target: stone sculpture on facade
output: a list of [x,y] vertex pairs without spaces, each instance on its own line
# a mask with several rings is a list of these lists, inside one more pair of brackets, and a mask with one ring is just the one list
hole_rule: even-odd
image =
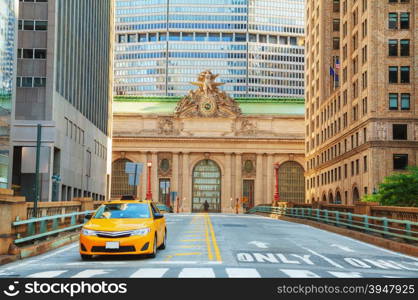
[[214,75],[211,71],[207,70],[199,74],[197,82],[191,82],[191,84],[198,86],[198,89],[190,91],[177,105],[175,112],[176,117],[237,117],[242,114],[237,102],[224,92],[217,89],[224,83],[218,83],[214,80],[220,75]]

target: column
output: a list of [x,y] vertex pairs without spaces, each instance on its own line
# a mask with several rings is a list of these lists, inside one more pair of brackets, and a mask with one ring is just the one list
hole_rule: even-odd
[[[180,196],[179,193],[179,154],[177,153],[173,153],[172,156],[172,166],[171,185],[171,191],[176,192],[178,193],[178,196]],[[175,199],[171,199],[172,202]]]
[[181,204],[181,208],[182,212],[190,212],[191,210],[191,196],[189,182],[190,184],[189,163],[189,153],[183,153],[183,174],[182,187]]
[[235,188],[233,208],[235,212],[235,209],[236,199],[242,197],[242,154],[240,153],[236,153],[235,158]]
[[230,200],[232,196],[232,160],[231,153],[225,153],[225,160],[224,169],[225,171],[224,178],[222,186],[224,190],[223,195],[222,203],[221,204],[222,212],[230,212]]
[[158,202],[159,200],[159,190],[158,171],[158,152],[152,152],[151,157],[151,161],[152,165],[151,170],[151,182],[152,198],[154,202]]
[[264,203],[263,186],[263,181],[262,183],[263,175],[263,156],[262,152],[257,154],[256,163],[256,171],[255,190],[255,205],[259,204]]
[[143,167],[142,174],[141,174],[139,187],[137,191],[137,197],[142,200],[146,198],[147,178],[147,153],[143,152],[140,154],[139,162],[142,163],[143,163]]
[[273,202],[274,179],[273,181],[274,170],[273,163],[273,158],[272,154],[268,154],[267,157],[267,164],[266,168],[267,176],[266,178],[267,182],[266,194],[265,198],[267,203]]

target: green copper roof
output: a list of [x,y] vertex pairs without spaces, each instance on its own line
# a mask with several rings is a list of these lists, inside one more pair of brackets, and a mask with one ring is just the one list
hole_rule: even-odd
[[[151,114],[168,114],[173,113],[178,101],[181,100],[181,97],[151,97],[115,96],[113,104],[113,113],[128,113]],[[304,99],[269,98],[234,98],[239,104],[243,114],[249,115],[251,114],[280,115],[304,115]]]

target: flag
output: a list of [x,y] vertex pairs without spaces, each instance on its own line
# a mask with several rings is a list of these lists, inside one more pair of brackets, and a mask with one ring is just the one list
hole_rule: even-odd
[[333,77],[335,76],[335,72],[333,68],[331,66],[330,68],[330,76],[334,76]]
[[339,60],[337,57],[335,63],[335,68],[338,69],[340,69],[340,65]]

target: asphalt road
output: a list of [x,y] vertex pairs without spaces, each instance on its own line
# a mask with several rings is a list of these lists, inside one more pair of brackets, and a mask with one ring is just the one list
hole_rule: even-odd
[[0,267],[0,277],[15,278],[43,278],[138,277],[157,278],[166,277],[170,278],[185,277],[244,277],[295,278],[378,277],[400,278],[405,277],[418,277],[418,259],[393,252],[345,237],[304,225],[257,216],[217,214],[185,214],[175,215],[171,214],[167,216],[168,236],[168,248],[159,251],[155,259],[143,258],[135,256],[129,257],[114,256],[110,257],[98,257],[91,261],[82,261],[79,256],[77,243],[72,244],[39,256],[19,261]]

